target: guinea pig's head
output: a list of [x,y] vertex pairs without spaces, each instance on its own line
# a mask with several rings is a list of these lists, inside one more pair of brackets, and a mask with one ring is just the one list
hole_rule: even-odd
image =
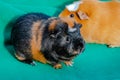
[[73,54],[73,56],[76,55],[77,55],[82,52],[85,48],[85,42],[82,36],[81,37],[80,29],[82,26],[82,24],[74,23],[74,24],[73,28],[69,28],[69,35],[70,35],[72,39],[71,38],[72,42],[72,46],[69,50],[70,55],[72,56]]
[[84,49],[85,43],[80,33],[80,29],[82,25],[80,24],[75,23],[74,20],[73,20],[69,18],[52,18],[48,20],[48,24],[45,24],[49,27],[44,31],[46,33],[42,36],[44,37],[43,41],[44,41],[43,43],[42,50],[49,52],[53,52],[53,51],[57,53],[54,55],[58,55],[58,58],[60,58],[60,60],[70,60],[75,56],[82,52]]
[[53,33],[52,35],[51,33],[51,37],[54,38],[54,43],[55,41],[54,48],[55,50],[58,55],[59,55],[60,59],[66,60],[66,59],[68,60],[77,55],[83,51],[85,47],[85,42],[80,33],[80,29],[82,25],[74,22],[74,20],[69,18],[60,18],[60,21],[56,23],[55,29],[54,27],[52,34]]
[[66,17],[74,19],[74,21],[78,23],[82,23],[84,20],[88,20],[89,18],[88,14],[85,12],[81,10],[77,11],[69,11],[68,9],[64,9],[60,14],[59,17]]
[[[68,5],[66,7],[59,15],[59,17],[68,17],[73,19],[78,23],[80,23],[84,21],[84,20],[88,20],[89,19],[88,12],[88,10],[86,13],[86,5],[90,3],[92,1],[87,0],[86,1],[84,0],[82,1],[78,1]],[[87,1],[87,3],[85,2]]]
[[[59,20],[52,21],[52,23],[51,23],[49,28],[50,34],[50,38],[53,39],[54,43],[54,46],[52,47],[57,48],[63,48],[67,47],[70,43],[71,39],[70,41],[70,37],[68,33],[69,29],[68,31],[69,27],[68,29],[68,24],[58,19]],[[54,26],[53,27],[53,25],[54,25]]]
[[43,32],[42,47],[41,46],[42,50],[42,51],[46,51],[51,52],[55,51],[57,55],[58,54],[59,56],[59,51],[64,51],[65,49],[67,53],[68,51],[67,52],[69,45],[70,47],[71,39],[69,33],[69,29],[68,31],[69,27],[68,29],[68,24],[60,19],[61,18],[51,18],[49,19],[45,22],[45,24],[46,26]]

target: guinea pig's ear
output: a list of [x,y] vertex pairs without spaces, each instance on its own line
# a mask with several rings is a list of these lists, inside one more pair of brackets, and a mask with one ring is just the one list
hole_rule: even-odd
[[80,28],[82,27],[82,24],[78,23],[74,23],[75,28],[79,29]]
[[88,15],[84,12],[80,11],[77,12],[77,13],[79,17],[81,20],[85,20],[89,19]]
[[68,24],[65,22],[60,22],[56,25],[57,27],[57,29],[61,29],[63,33],[64,32],[68,31]]
[[63,23],[62,25],[62,29],[64,32],[68,31],[68,24],[67,23]]

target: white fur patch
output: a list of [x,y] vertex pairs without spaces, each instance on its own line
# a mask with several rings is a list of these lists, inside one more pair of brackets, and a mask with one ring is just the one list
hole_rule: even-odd
[[69,32],[74,32],[78,29],[75,28],[69,28]]
[[73,3],[66,6],[66,8],[70,11],[76,11],[78,9],[79,5],[83,3],[82,1],[77,1]]

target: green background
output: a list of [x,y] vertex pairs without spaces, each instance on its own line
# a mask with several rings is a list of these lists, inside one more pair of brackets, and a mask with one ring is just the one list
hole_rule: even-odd
[[37,62],[35,63],[37,64],[36,66],[32,66],[18,61],[18,60],[14,58],[13,53],[12,47],[9,42],[11,26],[14,21],[14,19],[23,14],[30,12],[41,12],[47,14],[51,16],[58,16],[59,13],[64,9],[65,5],[73,2],[75,0],[0,0],[0,45],[0,80],[120,80],[120,48],[109,48],[105,45],[97,44],[86,44],[86,48],[84,52],[80,55],[75,58],[73,67],[68,67],[63,64],[63,68],[58,70],[56,70],[50,66],[48,65]]

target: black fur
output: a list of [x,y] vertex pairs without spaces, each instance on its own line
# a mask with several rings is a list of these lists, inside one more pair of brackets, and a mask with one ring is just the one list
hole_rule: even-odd
[[[80,30],[78,28],[82,27],[81,26],[80,24],[75,24],[74,26],[77,30],[73,32],[70,32],[68,27],[68,23],[63,22],[63,21],[59,19],[61,18],[57,18],[49,19],[51,17],[41,13],[31,13],[24,15],[17,19],[12,30],[11,37],[11,39],[13,43],[14,48],[17,54],[22,56],[26,58],[25,62],[31,64],[33,62],[33,58],[32,58],[30,42],[31,41],[32,33],[31,34],[32,30],[30,29],[34,26],[32,26],[33,22],[40,21],[42,21],[42,24],[44,24],[44,28],[42,32],[43,32],[42,37],[41,47],[40,51],[43,53],[44,57],[48,60],[51,65],[55,65],[62,61],[69,61],[75,56],[81,52],[83,51],[85,42],[84,41],[80,34]],[[55,28],[53,31],[51,31],[47,28],[49,28],[49,24],[54,20],[60,20],[58,21],[60,22],[56,23]],[[74,54],[74,50],[75,51],[79,52],[76,54]],[[37,33],[36,37],[40,36]],[[40,25],[39,27],[41,27]]]
[[15,23],[12,30],[11,37],[12,42],[15,50],[16,51],[16,55],[17,54],[21,56],[21,55],[27,59],[23,62],[25,62],[31,64],[33,62],[32,59],[31,49],[30,42],[31,38],[32,34],[31,36],[32,32],[31,34],[32,31],[31,30],[33,22],[35,22],[39,20],[45,19],[45,20],[49,18],[50,17],[41,13],[28,13],[30,14],[26,14],[18,18]]
[[[69,61],[73,59],[73,57],[74,57],[80,53],[85,49],[85,42],[82,37],[80,33],[80,29],[82,25],[80,24],[76,24],[75,22],[74,27],[76,30],[72,32],[69,31],[68,33],[69,37],[68,35],[69,38],[68,39],[70,43],[68,47],[63,47],[60,49],[59,50],[56,46],[57,51],[56,49],[57,54],[61,55],[59,57],[60,61],[61,60]],[[74,54],[74,51],[78,52]]]
[[[67,40],[70,36],[69,37],[68,29],[68,25],[64,22],[60,22],[56,24],[56,27],[54,31],[50,32],[49,32],[47,28],[43,31],[44,33],[43,32],[42,46],[41,50],[44,55],[45,56],[47,60],[49,60],[52,65],[54,65],[60,62],[59,57],[62,56],[55,52],[59,52],[57,50],[59,49],[64,50],[64,49],[69,47],[71,42]],[[51,34],[46,34],[46,33],[50,33]]]
[[69,34],[72,38],[73,48],[75,49],[72,49],[80,53],[81,52],[85,49],[85,42],[80,33],[80,28],[83,26],[80,24],[76,24],[75,22],[74,27],[75,28],[77,29],[73,32],[69,32]]

